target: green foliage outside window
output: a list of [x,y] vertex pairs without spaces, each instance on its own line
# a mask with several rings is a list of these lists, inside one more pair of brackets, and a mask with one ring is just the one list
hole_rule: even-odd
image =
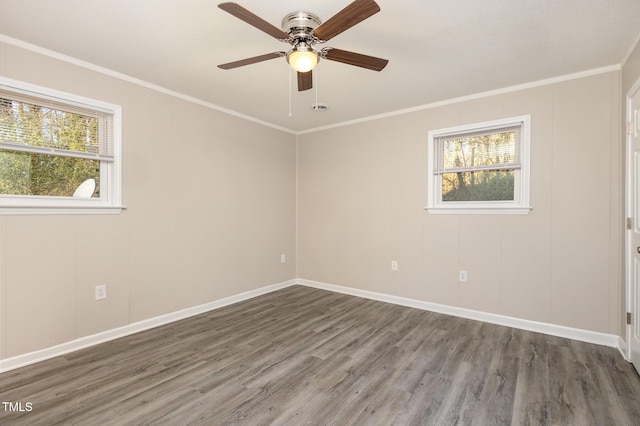
[[468,136],[462,135],[444,140],[442,144],[443,156],[443,169],[448,171],[442,173],[442,201],[514,201],[514,170],[507,167],[517,161],[516,142],[516,134],[513,130],[497,132],[489,132]]
[[502,201],[514,199],[514,170],[496,170],[494,171],[482,171],[451,173],[443,174],[442,178],[443,184],[443,188],[442,197],[443,201]]
[[91,178],[96,179],[96,187],[99,189],[100,161],[64,155],[65,151],[74,152],[98,152],[98,119],[77,113],[48,108],[23,102],[0,98],[0,142],[24,146],[53,148],[63,155],[17,151],[6,149],[0,150],[0,194],[51,196],[71,196],[77,187],[85,180]]

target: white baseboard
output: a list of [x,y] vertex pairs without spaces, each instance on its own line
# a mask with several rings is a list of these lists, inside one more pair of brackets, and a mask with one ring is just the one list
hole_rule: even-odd
[[619,351],[623,357],[626,361],[630,362],[630,360],[628,357],[628,353],[627,346],[626,342],[622,337],[618,336],[618,343],[617,347]]
[[75,351],[153,328],[203,313],[265,294],[296,284],[296,279],[267,286],[196,306],[133,323],[127,325],[84,337],[43,349],[9,358],[0,360],[0,373],[59,356]]
[[0,360],[0,373],[59,356],[78,350],[150,329],[262,295],[297,284],[349,295],[465,318],[500,325],[591,343],[617,348],[626,360],[626,343],[620,336],[522,319],[456,307],[347,287],[303,279],[295,279],[242,293],[201,305],[166,314],[74,340],[40,350]]
[[616,348],[624,353],[620,343],[624,341],[617,335],[603,333],[528,320],[496,314],[428,302],[386,294],[302,279],[297,279],[297,284],[326,290],[360,297],[400,305],[485,322],[530,331]]

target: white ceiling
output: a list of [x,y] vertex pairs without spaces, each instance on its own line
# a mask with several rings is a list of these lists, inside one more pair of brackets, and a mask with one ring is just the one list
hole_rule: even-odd
[[[284,57],[231,70],[220,70],[216,65],[270,52],[288,50],[287,46],[218,8],[218,0],[0,0],[0,34],[112,70],[295,132],[316,128],[549,78],[621,64],[637,40],[640,30],[640,0],[377,0],[382,11],[325,43],[333,47],[388,59],[390,63],[381,73],[326,60],[320,62],[316,70],[318,91],[292,92],[293,116],[289,116],[289,68]],[[348,4],[350,0],[238,0],[239,4],[278,27],[286,13],[301,10],[312,12],[325,21]],[[329,111],[318,112],[310,109],[317,97],[318,102],[329,104]]]

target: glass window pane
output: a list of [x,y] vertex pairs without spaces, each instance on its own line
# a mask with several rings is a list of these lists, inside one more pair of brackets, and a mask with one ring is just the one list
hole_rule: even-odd
[[446,173],[442,175],[442,202],[461,201],[514,201],[514,170],[487,170],[485,171],[459,172],[457,173]]
[[444,140],[443,153],[443,169],[463,168],[467,168],[514,163],[518,161],[516,149],[516,131],[507,131],[498,133],[488,134],[477,136],[461,136]]
[[96,181],[96,190],[93,195],[94,199],[99,197],[100,161],[69,157],[54,156],[43,154],[8,151],[0,151],[0,194],[15,195],[56,196],[72,196],[78,186],[86,180],[91,178]]
[[99,122],[98,118],[86,115],[9,99],[0,98],[0,141],[28,146],[54,148],[71,151],[94,153],[99,153],[99,141],[98,134]]

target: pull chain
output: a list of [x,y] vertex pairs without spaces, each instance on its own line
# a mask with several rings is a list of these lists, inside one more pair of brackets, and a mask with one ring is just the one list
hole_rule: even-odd
[[287,67],[289,68],[289,85],[288,83],[289,91],[289,111],[288,116],[291,117],[293,116],[292,111],[292,69],[291,67]]

